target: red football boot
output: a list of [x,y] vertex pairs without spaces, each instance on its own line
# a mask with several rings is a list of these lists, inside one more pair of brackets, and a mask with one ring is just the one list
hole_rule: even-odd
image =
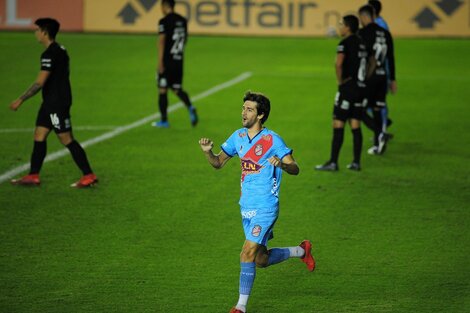
[[39,174],[29,174],[19,179],[15,179],[11,180],[11,183],[14,185],[33,186],[39,186],[40,184]]
[[95,174],[91,173],[92,174],[85,175],[80,178],[80,180],[72,184],[71,187],[77,188],[81,188],[90,187],[97,183],[98,181],[97,177]]
[[312,254],[311,253],[312,245],[310,241],[308,240],[304,240],[299,246],[303,248],[305,251],[304,258],[303,256],[300,260],[306,264],[309,271],[314,271],[316,264],[315,265],[315,260]]
[[242,311],[241,310],[237,309],[236,309],[234,306],[230,311],[229,313],[247,313]]

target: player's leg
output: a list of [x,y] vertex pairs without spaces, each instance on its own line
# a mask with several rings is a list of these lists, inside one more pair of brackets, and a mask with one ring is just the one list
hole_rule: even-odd
[[247,304],[254,282],[256,275],[256,266],[255,259],[260,246],[258,243],[249,240],[245,240],[240,257],[240,264],[241,270],[240,270],[239,293],[239,299],[234,309],[238,310],[242,312],[246,312],[246,308]]
[[155,127],[164,128],[168,128],[169,126],[168,118],[167,114],[168,106],[168,86],[169,84],[167,74],[169,69],[166,69],[164,73],[160,73],[157,78],[158,92],[159,97],[158,101],[161,118],[160,121],[153,122],[151,125]]
[[315,170],[326,171],[336,171],[339,169],[338,164],[338,160],[340,151],[343,143],[344,137],[344,124],[347,119],[350,102],[345,99],[345,94],[344,90],[340,90],[337,94],[335,99],[335,103],[333,113],[333,133],[331,145],[331,150],[330,159],[324,164],[315,166]]
[[196,126],[198,122],[198,117],[196,109],[193,105],[187,92],[183,90],[182,84],[183,82],[183,64],[175,65],[174,70],[172,74],[172,88],[175,93],[180,100],[184,103],[190,115],[190,119],[192,126]]
[[30,170],[29,174],[19,179],[15,179],[11,180],[11,184],[24,185],[39,185],[40,181],[39,174],[43,163],[47,153],[47,138],[52,128],[52,124],[48,114],[45,109],[41,107],[37,115],[34,134],[34,141],[33,150],[30,161]]
[[363,140],[360,119],[356,118],[351,118],[349,122],[350,124],[353,137],[353,162],[347,166],[348,169],[353,170],[359,171],[361,168],[360,163],[361,155]]
[[280,248],[273,248],[268,250],[264,245],[260,247],[256,256],[255,262],[258,267],[262,268],[281,263],[282,262],[290,258],[304,258],[306,254],[305,248],[300,245],[299,246]]
[[21,178],[11,180],[11,183],[17,185],[40,185],[40,179],[39,174],[45,158],[47,153],[47,137],[51,129],[40,126],[36,126],[34,134],[34,140],[33,151],[31,155],[30,164],[30,169],[29,174]]
[[54,126],[54,130],[59,140],[70,152],[75,163],[82,172],[83,176],[80,180],[70,186],[79,188],[83,187],[87,187],[95,184],[98,180],[91,168],[85,151],[79,143],[75,139],[73,136],[70,118],[68,111],[51,114],[51,119]]

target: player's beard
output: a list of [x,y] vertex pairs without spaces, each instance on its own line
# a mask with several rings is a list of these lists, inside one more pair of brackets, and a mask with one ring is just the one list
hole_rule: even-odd
[[249,120],[251,119],[245,118],[247,119],[242,118],[242,123],[243,127],[244,127],[248,129],[249,129],[254,126],[256,122],[256,118]]

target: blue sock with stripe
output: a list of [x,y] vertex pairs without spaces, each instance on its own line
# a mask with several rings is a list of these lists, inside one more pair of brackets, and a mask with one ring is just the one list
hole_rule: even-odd
[[241,262],[240,283],[239,289],[239,293],[245,295],[250,295],[253,284],[255,279],[256,273],[256,266],[255,262]]
[[268,266],[276,264],[282,262],[286,260],[290,257],[290,250],[287,248],[274,248],[269,250],[268,265]]

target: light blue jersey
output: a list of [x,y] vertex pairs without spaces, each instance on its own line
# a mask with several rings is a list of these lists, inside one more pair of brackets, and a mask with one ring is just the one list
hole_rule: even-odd
[[273,237],[273,228],[279,215],[279,190],[281,182],[282,172],[281,168],[273,166],[268,160],[271,156],[276,156],[281,159],[292,153],[292,149],[288,148],[280,136],[264,127],[257,135],[250,139],[246,128],[242,128],[234,132],[221,147],[226,154],[231,157],[238,155],[241,161],[241,195],[239,203],[241,208],[242,223],[246,239],[261,245],[267,246],[267,241]]
[[271,156],[276,156],[281,159],[287,155],[292,153],[292,149],[288,148],[280,136],[264,127],[257,135],[250,139],[246,128],[242,128],[234,132],[221,147],[226,154],[231,157],[238,155],[241,161],[241,195],[239,203],[243,208],[272,208],[277,206],[279,201],[279,190],[281,182],[282,172],[282,168],[272,166],[268,160]]
[[388,25],[384,19],[380,16],[375,19],[375,23],[379,25],[381,27],[387,30],[388,31],[390,31]]

